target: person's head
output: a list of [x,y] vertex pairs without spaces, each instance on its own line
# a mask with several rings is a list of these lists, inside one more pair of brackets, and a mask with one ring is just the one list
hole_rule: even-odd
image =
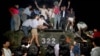
[[54,4],[54,6],[58,6],[58,1],[55,1]]
[[97,29],[93,29],[94,32],[97,32]]
[[46,9],[46,5],[44,3],[42,7],[45,9]]
[[19,8],[19,5],[17,4],[14,6],[17,8]]
[[61,35],[59,39],[60,44],[62,44],[66,43],[66,39],[65,35]]
[[23,37],[21,40],[21,45],[28,45],[29,39],[29,37]]
[[71,1],[70,3],[70,0],[68,1],[68,5],[70,5]]
[[79,37],[75,37],[74,40],[74,44],[79,43],[83,42],[81,41],[83,40]]
[[30,8],[30,11],[33,12],[34,10],[34,8]]
[[52,11],[52,9],[50,8],[48,8],[48,11]]
[[93,40],[93,46],[96,47],[96,46],[100,47],[100,37],[95,37]]
[[66,39],[65,35],[61,35],[59,40],[65,40]]
[[28,6],[30,10],[32,7],[31,5]]
[[4,48],[8,48],[10,45],[10,41],[8,40],[4,40],[3,45]]
[[63,5],[62,7],[61,5],[61,11],[65,10],[64,9]]
[[63,9],[66,10],[66,6],[63,6]]
[[40,19],[44,19],[45,17],[42,15],[40,15]]
[[47,8],[49,12],[50,9],[51,8]]
[[36,13],[33,17],[35,18],[33,19],[37,19],[37,20],[41,17],[37,14]]
[[73,8],[70,8],[70,11],[73,12]]

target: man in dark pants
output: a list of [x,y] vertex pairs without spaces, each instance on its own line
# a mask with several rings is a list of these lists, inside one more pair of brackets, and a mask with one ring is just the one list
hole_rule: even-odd
[[70,52],[69,43],[67,43],[65,39],[66,39],[65,35],[61,35],[60,37],[59,44],[59,56],[67,56],[65,55],[70,56]]
[[68,15],[67,11],[66,6],[62,6],[64,7],[61,7],[61,18],[60,23],[61,29],[65,30],[66,23],[67,17],[67,13]]

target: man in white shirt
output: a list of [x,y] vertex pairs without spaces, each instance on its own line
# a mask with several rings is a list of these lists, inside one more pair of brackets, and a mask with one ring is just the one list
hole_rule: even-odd
[[26,37],[28,37],[28,31],[31,30],[32,19],[28,19],[22,23],[22,29],[25,36]]
[[37,29],[39,29],[39,23],[38,25],[39,15],[35,15],[33,20],[32,21],[32,25],[31,23],[32,30],[31,31],[32,37],[30,43],[31,45],[34,39],[35,41],[35,42],[39,48],[40,46],[38,39],[38,33]]
[[30,5],[24,9],[22,17],[23,21],[24,21],[30,17],[32,12],[31,11],[30,9],[33,7]]

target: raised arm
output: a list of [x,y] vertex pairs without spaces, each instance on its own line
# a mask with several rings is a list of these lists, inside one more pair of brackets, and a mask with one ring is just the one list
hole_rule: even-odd
[[62,2],[62,1],[63,0],[60,0],[59,4],[57,5],[60,6]]
[[68,1],[68,5],[67,7],[69,10],[70,5],[70,1]]
[[34,4],[35,2],[36,7],[40,10],[40,8],[35,0]]

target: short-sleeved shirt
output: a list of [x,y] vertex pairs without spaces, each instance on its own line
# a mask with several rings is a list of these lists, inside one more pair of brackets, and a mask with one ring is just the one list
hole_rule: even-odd
[[29,16],[31,16],[31,12],[29,8],[28,7],[24,9],[23,13]]
[[11,7],[9,10],[11,14],[12,12],[12,16],[14,14],[19,14],[19,10],[16,8]]
[[39,24],[38,25],[38,20],[37,19],[33,19],[31,25],[32,28],[37,28]]
[[96,47],[92,49],[91,52],[91,56],[100,56],[100,47]]
[[59,14],[60,12],[60,11],[59,7],[54,7],[54,12],[55,14]]
[[94,39],[96,37],[100,37],[100,32],[98,31],[96,32],[94,32],[93,35]]
[[10,49],[3,48],[4,56],[12,56],[11,51]]
[[31,19],[27,19],[27,20],[23,22],[22,26],[26,26],[27,27],[31,26],[32,22],[32,20]]

